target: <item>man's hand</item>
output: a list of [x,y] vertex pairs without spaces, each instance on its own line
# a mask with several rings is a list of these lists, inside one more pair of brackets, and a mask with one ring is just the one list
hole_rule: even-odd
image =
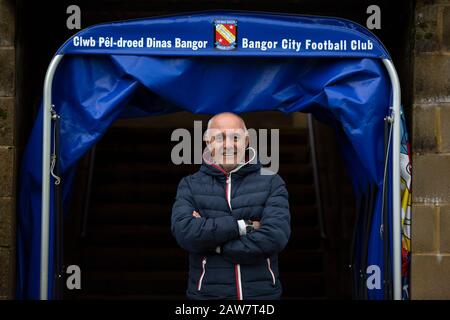
[[194,210],[192,214],[193,216],[193,217],[197,218],[201,218],[201,216],[198,212]]
[[255,230],[259,229],[261,227],[261,223],[258,221],[251,221]]

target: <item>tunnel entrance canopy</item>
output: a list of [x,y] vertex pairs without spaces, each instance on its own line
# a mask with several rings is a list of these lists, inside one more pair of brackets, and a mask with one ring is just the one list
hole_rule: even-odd
[[[378,275],[365,270],[379,270],[379,277],[390,280],[389,275],[393,275],[394,298],[401,299],[401,210],[400,167],[400,90],[396,73],[388,53],[378,39],[363,27],[344,19],[308,16],[227,11],[223,12],[208,12],[134,20],[97,25],[83,30],[71,38],[58,50],[49,67],[44,88],[44,100],[25,151],[20,173],[18,212],[18,246],[17,295],[21,298],[52,298],[54,263],[54,178],[51,174],[52,110],[60,116],[60,143],[59,162],[62,190],[63,208],[67,207],[77,162],[102,136],[110,125],[118,118],[144,117],[186,110],[198,114],[214,114],[225,111],[237,113],[268,110],[278,110],[285,113],[307,112],[334,128],[344,159],[347,163],[357,198],[368,205],[363,215],[368,223],[358,225],[353,263],[355,278],[362,283],[367,299],[389,298],[385,289],[374,281],[366,287],[367,278]],[[385,117],[390,117],[391,138],[386,173],[384,151]],[[389,222],[382,233],[383,214],[387,214]]]

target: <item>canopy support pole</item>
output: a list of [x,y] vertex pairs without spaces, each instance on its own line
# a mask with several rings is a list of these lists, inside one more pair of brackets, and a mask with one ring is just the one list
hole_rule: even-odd
[[392,201],[393,209],[392,223],[393,237],[393,296],[394,300],[402,300],[402,295],[401,266],[402,262],[401,245],[402,228],[401,223],[400,184],[400,126],[401,120],[400,115],[401,93],[400,85],[397,73],[392,61],[386,59],[382,59],[390,78],[393,92],[392,118],[393,116],[393,138],[392,161],[392,187],[393,197]]
[[49,244],[49,227],[50,205],[50,165],[51,157],[50,153],[51,145],[51,126],[52,94],[52,85],[55,72],[57,67],[63,56],[64,55],[56,55],[53,58],[47,70],[45,78],[43,96],[43,126],[42,173],[42,191],[41,224],[41,250],[40,273],[40,300],[47,300],[48,296]]

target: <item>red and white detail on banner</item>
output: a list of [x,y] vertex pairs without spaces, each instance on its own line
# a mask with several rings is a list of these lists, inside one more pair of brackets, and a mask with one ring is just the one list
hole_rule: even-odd
[[235,42],[236,38],[236,29],[235,25],[231,24],[219,24],[217,25],[216,26],[216,33],[215,31],[216,37],[216,42],[223,46],[227,46]]

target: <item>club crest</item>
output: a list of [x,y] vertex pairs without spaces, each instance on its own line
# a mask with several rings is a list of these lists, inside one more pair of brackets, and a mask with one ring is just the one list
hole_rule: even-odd
[[216,49],[223,50],[232,50],[236,48],[237,38],[237,20],[214,20],[215,32],[215,38],[214,45]]

